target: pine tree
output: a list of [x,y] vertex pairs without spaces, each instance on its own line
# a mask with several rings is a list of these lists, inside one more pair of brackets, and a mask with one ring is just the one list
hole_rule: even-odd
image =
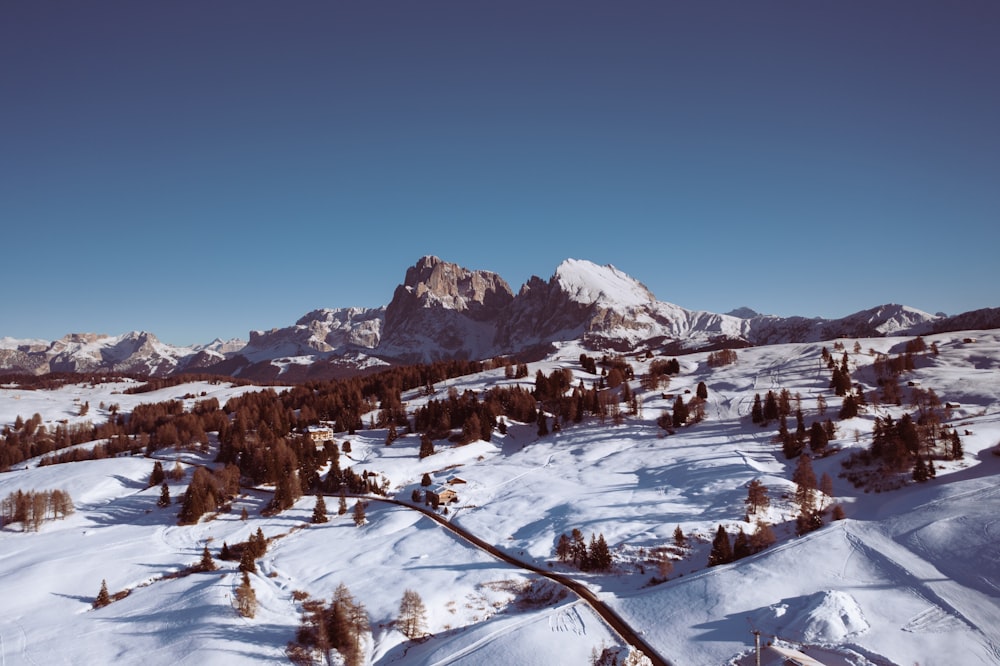
[[253,550],[248,542],[242,550],[238,569],[242,572],[247,573],[255,573],[257,569],[253,552]]
[[761,402],[759,393],[754,395],[754,400],[751,411],[751,419],[754,424],[761,424],[765,423],[764,411]]
[[210,553],[206,544],[203,549],[202,557],[198,565],[194,568],[198,571],[204,572],[215,571],[217,567]]
[[685,404],[682,396],[678,395],[675,400],[673,407],[672,424],[675,428],[683,426],[687,422],[689,415],[689,407]]
[[578,529],[574,528],[571,533],[572,551],[572,558],[574,565],[583,570],[587,570],[589,567],[587,546],[582,532]]
[[342,489],[339,499],[338,508],[338,515],[343,515],[347,513],[346,494]]
[[708,397],[708,392],[706,384],[702,381],[697,384],[696,390],[696,395],[699,399],[706,400]]
[[733,552],[728,535],[722,525],[719,524],[716,535],[713,541],[708,561],[708,566],[714,566],[728,563],[733,561]]
[[328,522],[327,510],[325,505],[325,501],[322,495],[318,493],[316,496],[316,501],[311,520],[312,524],[319,524]]
[[353,518],[354,524],[358,527],[363,526],[366,521],[366,517],[364,504],[360,500],[355,503],[353,511]]
[[928,480],[929,476],[927,468],[922,456],[918,455],[915,462],[912,474],[913,481],[922,482]]
[[833,486],[833,479],[828,473],[824,472],[820,477],[819,488],[820,492],[827,498],[833,498],[834,491]]
[[163,481],[161,487],[161,493],[157,503],[158,506],[162,508],[168,507],[171,503],[171,498],[169,488],[166,482],[167,481]]
[[853,394],[846,394],[843,400],[842,406],[837,416],[842,420],[853,418],[858,416],[858,408],[856,400]]
[[419,458],[422,459],[434,454],[434,447],[433,440],[428,435],[424,434],[421,438],[421,442],[419,452]]
[[538,427],[537,432],[538,437],[543,437],[548,435],[549,431],[547,419],[543,411],[539,410],[538,412],[537,423]]
[[741,527],[736,535],[733,546],[733,556],[734,560],[738,560],[748,556],[752,553],[750,542],[748,537]]
[[610,569],[612,564],[612,556],[602,533],[597,536],[596,541],[592,535],[588,556],[591,569],[599,571],[606,571]]
[[363,636],[370,632],[370,625],[366,609],[362,603],[355,600],[345,585],[341,583],[335,591],[333,600],[325,614],[327,619],[327,633],[330,638],[331,645],[340,652],[344,660],[345,666],[359,666],[363,663],[362,642]]
[[151,487],[163,483],[166,477],[162,465],[161,461],[155,461],[148,483],[149,487]]
[[811,460],[808,455],[803,454],[799,456],[795,471],[793,472],[792,481],[797,484],[796,493],[796,502],[802,514],[807,514],[814,509],[815,501],[815,492],[817,488],[817,480],[811,464]]
[[93,608],[101,608],[109,605],[112,601],[109,594],[106,582],[106,580],[102,579],[101,587],[98,595],[93,603]]
[[432,485],[432,480],[429,473],[424,473],[421,480],[421,486],[428,487]]
[[257,608],[257,602],[256,595],[250,583],[248,572],[244,570],[242,576],[242,582],[236,591],[237,609],[241,616],[252,619],[255,615]]
[[809,439],[810,449],[817,454],[821,454],[825,449],[828,443],[827,435],[823,425],[817,421],[812,423],[809,433]]
[[677,525],[674,531],[673,536],[674,543],[676,547],[681,548],[685,548],[687,545],[687,539],[679,525]]
[[426,608],[419,594],[411,589],[406,589],[400,603],[397,625],[402,633],[408,638],[413,639],[426,634]]
[[951,458],[954,460],[959,460],[963,458],[964,454],[962,443],[957,431],[952,431],[951,438]]
[[763,409],[764,423],[777,419],[779,415],[779,409],[776,397],[773,392],[769,390],[766,395]]
[[241,510],[241,514],[240,519],[245,522],[248,518],[248,513],[246,507],[242,507]]
[[750,537],[750,544],[752,552],[758,552],[766,548],[776,542],[776,537],[770,525],[765,521],[758,519],[755,525],[755,531]]
[[756,514],[758,510],[767,509],[770,503],[768,492],[768,488],[758,479],[754,479],[748,485],[748,491],[747,498],[743,501],[748,507],[748,514]]
[[572,558],[572,543],[567,535],[563,532],[560,536],[557,542],[556,549],[556,555],[559,561],[565,563],[569,562]]
[[777,437],[782,446],[783,453],[787,459],[797,458],[801,453],[803,446],[799,439],[788,431],[786,417],[782,415],[779,418],[779,431]]

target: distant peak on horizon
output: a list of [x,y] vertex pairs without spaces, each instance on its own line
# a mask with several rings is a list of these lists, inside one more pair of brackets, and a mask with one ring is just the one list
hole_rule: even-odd
[[752,319],[763,315],[747,306],[740,306],[724,314],[742,319]]

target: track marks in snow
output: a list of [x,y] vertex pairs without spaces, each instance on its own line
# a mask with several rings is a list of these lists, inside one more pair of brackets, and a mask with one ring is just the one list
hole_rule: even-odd
[[496,640],[512,632],[537,620],[537,617],[529,615],[522,620],[508,624],[496,630],[489,633],[445,658],[436,661],[429,666],[444,666],[477,652]]
[[[941,614],[951,616],[957,624],[967,629],[971,629],[975,626],[957,610],[935,592],[916,575],[899,562],[886,553],[871,545],[867,544],[854,534],[847,533],[847,537],[854,549],[864,553],[868,559],[882,567],[899,586],[908,588],[917,596],[925,600],[931,605],[931,609],[937,609]],[[917,616],[924,615],[926,610]],[[907,627],[914,621],[911,620]]]
[[549,616],[549,625],[553,632],[571,632],[581,636],[586,634],[585,625],[583,620],[577,608],[577,602],[563,607]]
[[902,627],[903,631],[915,633],[942,633],[969,629],[967,625],[959,618],[937,606],[932,606],[919,613]]

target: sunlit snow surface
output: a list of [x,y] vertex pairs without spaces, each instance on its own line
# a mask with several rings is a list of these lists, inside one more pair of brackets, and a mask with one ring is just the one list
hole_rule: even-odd
[[[925,337],[939,346],[941,356],[918,359],[918,369],[904,377],[954,403],[949,423],[963,433],[964,461],[937,463],[937,479],[884,494],[864,493],[837,476],[845,452],[813,462],[817,475],[828,472],[849,518],[800,538],[791,534],[791,465],[770,440],[775,428],[754,427],[747,418],[754,394],[782,388],[800,394],[807,425],[817,418],[816,395],[825,394],[833,418],[841,402],[831,394],[819,343],[739,349],[737,364],[710,370],[704,353],[680,357],[682,372],[668,388],[642,394],[642,412],[617,426],[590,418],[539,440],[535,424],[511,424],[507,435],[457,448],[439,441],[436,455],[418,460],[419,437],[407,434],[386,448],[384,430],[360,431],[340,463],[386,475],[397,498],[408,499],[426,471],[437,481],[460,475],[459,504],[449,510],[449,519],[519,558],[584,579],[670,661],[677,664],[749,664],[755,628],[767,640],[798,647],[828,664],[994,664],[1000,662],[1000,459],[990,451],[1000,440],[1000,333],[978,331]],[[281,663],[300,618],[296,590],[326,600],[342,582],[369,611],[374,636],[367,649],[373,664],[585,664],[593,648],[621,642],[592,612],[570,595],[542,606],[523,604],[518,590],[534,576],[485,555],[413,512],[372,502],[364,528],[337,514],[337,498],[327,498],[330,523],[307,526],[315,499],[305,496],[294,509],[266,519],[259,515],[268,493],[248,490],[230,512],[188,527],[176,526],[176,507],[157,509],[158,488],[145,488],[153,461],[137,457],[44,467],[29,463],[0,476],[0,498],[16,490],[65,489],[75,499],[76,514],[26,534],[16,524],[0,531],[0,664],[82,663],[211,664]],[[122,393],[128,385],[71,386],[53,391],[0,388],[0,425],[39,413],[47,423],[104,420],[113,404],[124,414],[141,401],[220,399],[253,388],[202,383],[131,396]],[[769,487],[778,544],[737,564],[705,569],[710,539],[719,523],[733,533],[743,524],[745,485],[757,477]],[[252,580],[261,608],[252,621],[234,612],[235,563],[220,562],[221,571],[167,578],[197,561],[206,542],[216,557],[223,542],[242,541],[259,527],[274,540]],[[617,558],[614,572],[583,575],[553,561],[555,540],[572,529],[604,535]],[[701,381],[710,388],[705,421],[665,437],[654,421],[683,392]],[[665,584],[647,585],[656,571],[641,562],[643,551],[670,543],[677,525],[695,542]],[[428,640],[409,642],[391,626],[406,588],[417,590],[428,608]],[[861,353],[846,339],[853,380],[873,389],[869,350],[898,352],[905,338],[860,340]],[[866,445],[875,412],[841,423],[835,445],[848,450]],[[578,368],[579,349],[568,345],[546,362],[530,365],[529,387],[536,371],[567,367],[588,386],[597,379]],[[478,390],[512,382],[499,370],[435,385],[440,399],[449,388]],[[210,463],[213,454],[161,451],[164,466]],[[90,609],[103,578],[112,592],[131,589],[129,596],[101,610]],[[428,399],[415,390],[403,397],[412,410]],[[170,486],[176,500],[191,475]],[[629,359],[639,377],[649,361]]]

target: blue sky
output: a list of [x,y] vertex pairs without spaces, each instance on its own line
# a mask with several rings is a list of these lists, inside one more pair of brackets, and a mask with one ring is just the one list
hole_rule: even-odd
[[646,284],[661,300],[720,313],[742,305],[773,314],[836,317],[887,302],[952,313],[1000,304],[995,258],[1000,246],[1000,4],[993,2],[480,2],[255,2],[60,2],[8,0],[0,5],[0,193],[4,253],[0,265],[0,336],[53,339],[69,332],[147,330],[174,344],[200,343],[290,324],[313,308],[386,305],[408,266],[425,254],[501,274],[516,291],[531,274],[546,278],[568,257],[613,264]]

